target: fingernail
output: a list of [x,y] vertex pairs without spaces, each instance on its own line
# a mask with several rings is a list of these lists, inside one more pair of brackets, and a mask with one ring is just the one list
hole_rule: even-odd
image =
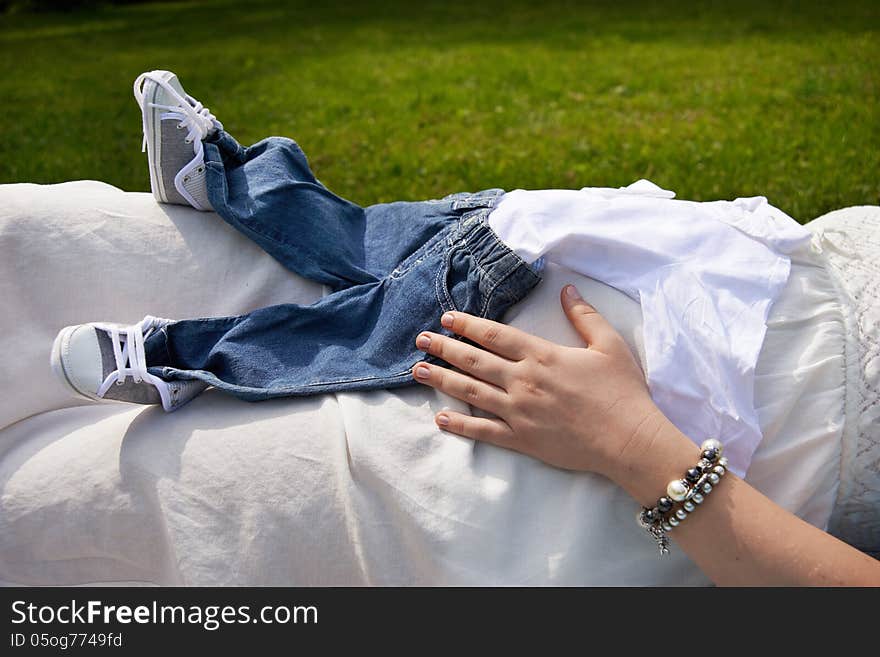
[[453,324],[454,320],[454,316],[450,313],[445,313],[441,318],[441,325],[445,327],[450,328]]
[[416,346],[421,349],[428,349],[431,343],[431,338],[427,335],[420,335],[416,341]]
[[445,426],[449,425],[449,418],[447,415],[443,414],[439,414],[436,418],[436,422],[441,426]]
[[573,300],[577,300],[582,298],[575,286],[570,284],[565,287],[565,293],[567,297]]
[[430,378],[430,370],[427,366],[420,365],[415,369],[415,374],[417,378],[426,379]]

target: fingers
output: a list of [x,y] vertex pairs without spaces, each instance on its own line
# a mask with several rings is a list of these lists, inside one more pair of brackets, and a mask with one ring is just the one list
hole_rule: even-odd
[[453,411],[442,411],[435,416],[436,423],[442,429],[468,438],[493,444],[504,448],[515,449],[514,435],[513,431],[508,424],[499,418],[486,418],[476,417]]
[[513,362],[487,351],[453,338],[435,333],[426,332],[419,335],[416,339],[416,346],[427,353],[437,356],[454,366],[478,378],[503,388],[505,383],[510,377],[510,368]]
[[498,355],[513,360],[520,360],[524,358],[527,351],[529,342],[535,340],[534,336],[509,326],[490,320],[459,312],[445,312],[440,319],[442,326],[483,346]]
[[414,365],[413,372],[415,380],[444,392],[471,405],[498,415],[506,408],[506,392],[499,388],[490,384],[479,380],[467,374],[460,373],[443,367],[421,362]]
[[606,344],[618,333],[597,310],[583,299],[574,285],[568,284],[562,290],[561,295],[562,305],[566,315],[574,327],[588,346]]

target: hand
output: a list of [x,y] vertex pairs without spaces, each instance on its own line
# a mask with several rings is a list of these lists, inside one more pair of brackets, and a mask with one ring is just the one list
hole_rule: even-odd
[[439,412],[434,419],[441,428],[460,435],[518,451],[560,468],[597,472],[614,479],[625,469],[628,447],[643,442],[646,429],[653,431],[667,420],[651,400],[642,371],[621,335],[570,285],[562,289],[561,298],[565,313],[586,344],[584,348],[562,346],[500,323],[459,312],[444,313],[441,325],[485,347],[481,349],[453,338],[430,332],[421,333],[416,340],[417,347],[457,367],[461,372],[421,362],[413,367],[414,380],[432,386],[498,417],[483,418],[450,411]]

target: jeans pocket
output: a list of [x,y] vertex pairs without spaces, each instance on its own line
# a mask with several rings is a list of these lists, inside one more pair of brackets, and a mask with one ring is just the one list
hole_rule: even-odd
[[438,303],[444,312],[458,310],[455,306],[451,293],[450,287],[451,265],[452,258],[456,251],[461,249],[461,246],[453,246],[445,253],[435,276],[435,291]]
[[464,242],[452,245],[444,255],[437,272],[435,280],[435,289],[438,302],[443,311],[458,311],[483,316],[489,301],[489,288],[495,288],[489,277],[484,272]]

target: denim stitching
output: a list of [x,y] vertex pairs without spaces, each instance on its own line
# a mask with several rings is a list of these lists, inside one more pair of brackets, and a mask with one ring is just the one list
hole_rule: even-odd
[[[483,266],[481,262],[475,253],[469,241],[465,240],[462,240],[463,244],[462,247],[472,258],[477,269],[490,281],[494,283],[496,281],[496,277],[487,271]],[[483,217],[479,217],[481,224]]]
[[[501,248],[505,253],[505,255],[512,255],[516,262],[497,279],[487,273],[487,277],[491,280],[503,281],[519,268],[523,268],[533,276],[539,283],[542,278],[528,263],[505,243],[501,239],[488,223],[484,222],[486,227],[491,233],[495,239],[495,246]],[[477,259],[476,255],[472,254],[481,271],[485,272]],[[516,301],[512,296],[506,294],[503,296],[512,301]]]
[[[447,256],[435,279],[435,285],[438,302],[443,310],[458,310],[448,289],[447,281],[452,257],[456,250],[463,250],[470,255],[476,268],[490,284],[482,303],[479,316],[485,317],[494,294],[497,292],[510,302],[518,302],[516,298],[498,289],[517,269],[523,267],[540,281],[541,279],[524,260],[504,243],[487,222],[486,219],[491,212],[491,208],[480,208],[462,215],[460,222],[477,221],[476,225],[471,227],[454,243]],[[513,255],[516,261],[499,276],[489,273],[475,253],[468,238],[471,232],[480,228],[480,226],[485,226],[494,238],[494,248],[500,246],[506,255]],[[444,295],[447,301],[448,309],[443,302]],[[439,294],[442,289],[443,295]]]
[[[323,385],[334,385],[340,383],[354,383],[372,380],[385,380],[410,375],[412,367],[417,363],[423,360],[427,360],[431,362],[437,362],[443,360],[434,356],[425,354],[425,357],[419,358],[413,362],[413,364],[403,371],[391,375],[362,377],[353,379],[349,378],[345,379],[326,380],[305,384],[305,387],[313,387]],[[292,386],[285,386],[278,388],[274,388],[271,390],[283,390],[296,389],[303,386],[298,385]]]
[[[441,308],[445,311],[456,310],[455,305],[447,286],[446,279],[449,271],[452,254],[461,247],[455,244],[452,244],[435,276],[435,294]],[[441,296],[441,290],[446,299],[446,304]]]
[[[498,287],[515,271],[515,267],[506,272],[501,278],[496,278],[490,275],[480,266],[476,258],[468,248],[466,244],[463,243],[450,250],[448,258],[444,261],[444,265],[438,270],[438,274],[435,278],[435,285],[438,302],[443,310],[460,310],[455,304],[448,289],[446,281],[449,271],[449,265],[451,257],[455,250],[464,250],[468,252],[480,270],[490,282],[490,286],[487,292],[483,295],[484,299],[479,314],[480,317],[485,317],[487,313],[490,302]],[[447,300],[448,308],[444,306],[443,300],[440,296],[440,290],[442,290]],[[505,294],[504,297],[511,301],[516,300]]]
[[[239,392],[263,394],[267,396],[276,392],[280,392],[324,385],[333,385],[341,383],[355,383],[373,380],[384,380],[401,377],[409,374],[410,368],[391,375],[362,377],[353,379],[349,378],[319,381],[307,384],[302,384],[275,386],[268,388],[258,388],[247,386],[240,386],[226,382],[207,370],[179,370],[175,368],[166,368],[170,370],[174,370],[174,374],[190,375],[181,377],[183,379],[197,379],[212,383],[215,381],[225,386],[230,386],[230,389]],[[208,378],[193,375],[202,372],[206,373]]]
[[484,296],[484,301],[479,316],[481,317],[485,317],[487,313],[489,305],[493,295],[498,287],[504,279],[500,279],[491,286]]
[[[447,245],[447,240],[442,235],[443,228],[436,235],[405,259],[387,276],[392,279],[397,279],[402,277],[436,252],[441,250]],[[430,243],[435,240],[433,244]]]
[[[395,374],[382,376],[373,376],[350,379],[343,379],[320,381],[307,384],[304,387],[313,387],[323,385],[334,385],[340,383],[353,383],[371,380],[384,380],[390,378],[398,377],[409,374],[410,370],[408,369]],[[296,385],[298,386],[285,386],[278,388],[272,388],[272,390],[285,390],[298,388],[303,386]]]
[[[459,239],[463,249],[472,256],[474,262],[478,270],[490,281],[494,283],[497,279],[485,269],[480,261],[474,252],[467,235]],[[462,222],[467,218],[475,219],[477,223],[473,228],[469,229],[468,233],[478,229],[483,224],[487,225],[485,219],[488,217],[489,209],[483,208],[467,214],[462,217]]]
[[[516,271],[517,267],[511,268],[492,285],[485,295],[483,306],[480,313],[480,317],[485,317],[488,311],[488,308],[493,296],[502,283],[508,279]],[[500,293],[508,300],[512,302],[518,302],[518,300],[509,295],[505,294],[502,292]]]
[[[528,263],[507,244],[502,240],[490,225],[486,221],[486,226],[495,239],[496,244],[502,248],[506,253],[512,255],[518,263],[522,265],[533,274],[535,274],[531,265]],[[516,269],[518,266],[514,266],[510,270]]]
[[[518,266],[512,268],[493,285],[485,295],[485,298],[482,310],[480,316],[485,317],[488,310],[489,304],[498,287],[514,274],[518,268]],[[500,294],[509,301],[515,303],[521,300],[514,297],[501,291]],[[537,282],[540,282],[540,277]]]

